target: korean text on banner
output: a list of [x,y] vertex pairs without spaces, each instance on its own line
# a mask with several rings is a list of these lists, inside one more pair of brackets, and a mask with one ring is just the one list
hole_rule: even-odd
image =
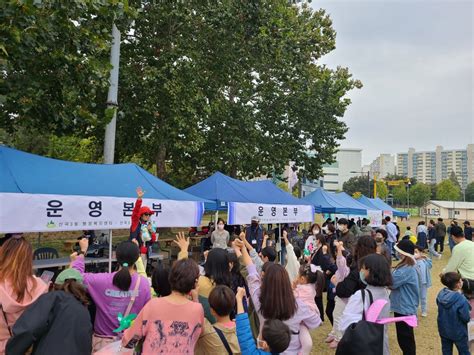
[[228,224],[232,225],[241,224],[250,224],[251,218],[255,216],[259,218],[261,223],[287,223],[310,222],[314,221],[314,207],[310,205],[277,205],[248,203],[230,202],[228,205]]
[[[0,232],[6,233],[11,232],[30,232],[80,230],[109,229],[126,229],[130,227],[131,216],[136,200],[132,198],[87,196],[57,195],[15,193],[0,193]],[[204,209],[203,203],[192,201],[163,200],[143,199],[143,203],[155,212],[151,219],[157,227],[186,227],[200,225]]]

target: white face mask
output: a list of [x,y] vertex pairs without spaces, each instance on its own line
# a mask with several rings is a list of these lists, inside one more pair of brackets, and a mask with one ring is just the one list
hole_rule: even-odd
[[219,230],[223,230],[224,229],[224,225],[222,224],[218,224],[218,228]]
[[344,230],[345,232],[345,226],[343,225],[338,225],[338,230],[343,232]]
[[320,233],[320,230],[316,228],[314,229],[313,230],[313,235],[316,235]]
[[327,233],[329,229],[328,228],[327,226],[326,226],[322,228],[323,231]]

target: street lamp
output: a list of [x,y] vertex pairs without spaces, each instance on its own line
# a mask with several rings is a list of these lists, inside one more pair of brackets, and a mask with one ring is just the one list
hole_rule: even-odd
[[[370,176],[370,171],[367,172],[367,173],[368,183],[368,196],[370,199],[371,195]],[[359,174],[360,172],[361,176],[366,173],[366,172],[362,171],[350,171],[350,173],[355,174]]]
[[409,193],[411,185],[411,181],[408,181],[406,185],[407,187],[407,208],[409,212],[410,206],[410,197]]

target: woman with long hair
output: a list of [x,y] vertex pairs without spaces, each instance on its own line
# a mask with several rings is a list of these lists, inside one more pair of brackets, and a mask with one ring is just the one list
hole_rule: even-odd
[[37,300],[40,296],[48,291],[48,286],[40,279],[33,275],[33,252],[31,244],[24,238],[20,234],[16,234],[6,241],[0,249],[0,354],[4,354],[7,340],[12,336],[12,328],[16,321],[26,309]]
[[139,341],[143,340],[142,353],[147,354],[161,353],[166,354],[184,353],[193,354],[195,346],[202,332],[204,324],[204,314],[202,306],[197,302],[190,300],[192,294],[192,300],[197,301],[197,295],[195,291],[198,284],[199,268],[195,261],[191,259],[183,259],[177,261],[171,268],[169,279],[171,290],[171,294],[165,297],[153,298],[139,313],[131,327],[125,331],[122,340],[122,345],[127,348],[133,349]]
[[278,319],[284,322],[291,329],[291,339],[290,344],[287,349],[283,354],[295,354],[301,351],[301,345],[299,337],[300,326],[304,325],[310,330],[316,328],[321,324],[321,320],[319,316],[310,310],[304,301],[295,298],[288,274],[282,265],[274,263],[266,263],[262,271],[263,277],[259,275],[249,255],[247,250],[242,242],[236,240],[236,244],[241,248],[243,261],[247,268],[248,273],[247,280],[250,291],[252,301],[258,313],[261,325],[268,319]]
[[122,313],[125,317],[129,314],[137,314],[151,298],[149,280],[143,276],[138,274],[135,267],[135,263],[141,263],[140,252],[138,247],[134,242],[126,241],[119,244],[116,249],[116,255],[118,266],[118,271],[111,273],[85,273],[84,253],[88,250],[88,241],[85,237],[79,241],[81,250],[80,255],[72,254],[73,261],[71,267],[82,273],[84,280],[84,284],[96,306],[96,313],[94,325],[93,352],[97,351],[106,345],[114,341],[116,337],[114,330],[119,327],[118,313]]
[[[200,276],[198,281],[199,287],[199,301],[202,305],[204,309],[205,317],[209,322],[213,323],[216,321],[211,313],[208,300],[209,295],[215,286],[220,285],[231,287],[232,280],[231,271],[231,264],[230,264],[227,250],[219,248],[214,248],[208,252],[204,266],[204,275]],[[188,257],[189,240],[184,235],[184,233],[178,233],[175,242],[181,249],[177,259],[184,259]]]
[[89,312],[87,308],[89,302],[86,289],[83,285],[83,277],[77,270],[69,268],[61,272],[56,279],[53,291],[39,297],[37,301],[27,309],[17,321],[13,328],[13,336],[8,342],[6,349],[8,354],[24,354],[32,345],[35,354],[60,354],[65,352],[65,344],[67,344],[67,353],[74,355],[90,354],[92,350],[92,326]]

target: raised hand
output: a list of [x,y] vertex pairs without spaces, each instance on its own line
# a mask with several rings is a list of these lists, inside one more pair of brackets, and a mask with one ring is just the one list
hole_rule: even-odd
[[239,287],[237,288],[236,299],[241,300],[246,296],[246,292],[245,288],[241,287]]
[[179,232],[176,236],[176,240],[172,241],[177,245],[178,245],[181,251],[187,251],[189,247],[190,243],[188,237],[187,239],[184,233],[185,232]]
[[136,188],[137,198],[140,199],[144,196],[145,192],[143,191],[141,187],[138,187]]
[[89,242],[88,238],[81,238],[78,243],[82,252],[86,253],[89,245]]

